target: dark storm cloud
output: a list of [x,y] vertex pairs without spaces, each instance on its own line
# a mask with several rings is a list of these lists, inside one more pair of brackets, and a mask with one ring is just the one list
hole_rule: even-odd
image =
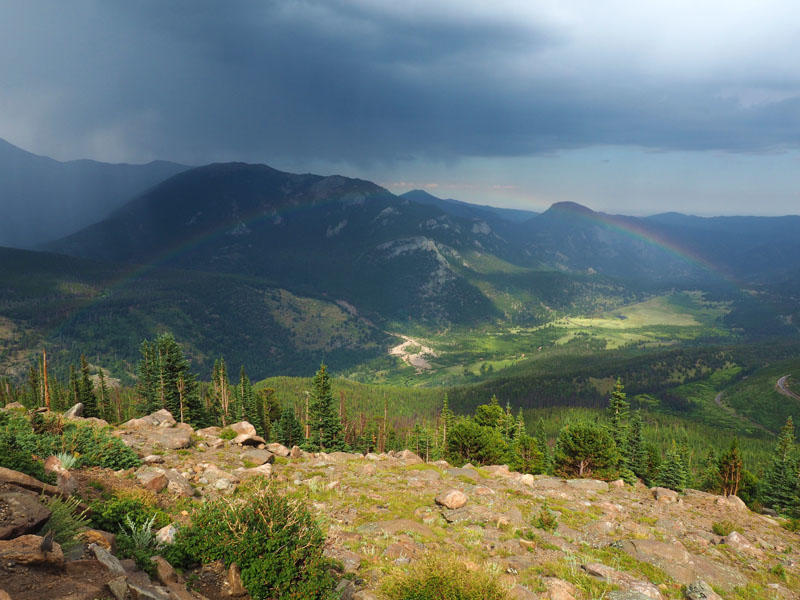
[[749,20],[749,37],[779,40],[759,53],[748,53],[736,37],[739,21],[708,15],[708,24],[686,21],[686,7],[674,2],[660,14],[624,14],[626,3],[608,3],[603,11],[589,3],[577,3],[567,10],[559,3],[408,3],[397,9],[389,3],[360,1],[196,2],[0,2],[3,61],[0,65],[0,135],[65,155],[134,160],[156,156],[194,162],[216,159],[266,160],[297,157],[358,163],[409,158],[450,159],[466,156],[513,156],[605,144],[630,145],[669,150],[765,151],[796,146],[800,137],[800,87],[780,45],[781,35],[756,19]]

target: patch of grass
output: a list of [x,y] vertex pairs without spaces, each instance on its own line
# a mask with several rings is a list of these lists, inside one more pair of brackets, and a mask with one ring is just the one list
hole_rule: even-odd
[[230,440],[234,439],[237,435],[235,431],[228,427],[221,429],[219,437],[224,440]]
[[496,574],[484,571],[471,571],[454,558],[429,558],[415,565],[409,572],[397,571],[386,578],[382,586],[382,590],[388,600],[511,600],[508,592],[498,580]]
[[736,525],[732,522],[727,520],[725,521],[714,522],[712,525],[712,532],[717,535],[725,537],[729,535],[736,529]]

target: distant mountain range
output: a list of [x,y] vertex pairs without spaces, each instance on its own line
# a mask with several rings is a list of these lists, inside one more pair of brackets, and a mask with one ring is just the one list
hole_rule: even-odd
[[101,219],[135,195],[173,175],[188,168],[183,165],[161,161],[155,161],[144,165],[110,164],[87,160],[61,162],[27,152],[0,138],[0,246],[31,248],[48,241],[65,236]]
[[[763,320],[752,300],[760,295],[774,305],[775,332],[791,324],[796,286],[791,285],[800,271],[800,216],[702,218],[669,213],[642,218],[599,213],[575,203],[557,203],[541,214],[440,199],[418,189],[398,196],[371,182],[343,177],[285,173],[260,164],[220,163],[190,169],[166,162],[142,166],[91,164],[77,189],[94,189],[100,173],[135,172],[136,177],[114,179],[141,186],[128,201],[120,204],[121,183],[105,201],[100,193],[85,202],[103,207],[81,211],[83,222],[98,221],[37,248],[75,257],[61,277],[47,270],[55,255],[5,252],[0,273],[0,318],[19,325],[23,316],[7,309],[37,302],[67,314],[74,303],[89,302],[90,322],[131,332],[133,339],[164,328],[193,331],[194,354],[206,362],[217,347],[230,348],[222,332],[250,323],[236,335],[268,338],[272,362],[249,360],[257,375],[291,371],[292,360],[340,348],[342,357],[378,356],[386,340],[384,331],[543,324],[561,315],[588,314],[674,288],[712,290],[719,299],[734,300],[747,322]],[[21,304],[14,299],[22,272],[41,285]],[[72,346],[87,343],[86,329],[74,327],[58,334]],[[22,163],[69,171],[76,165],[34,157]],[[0,155],[0,171],[14,171],[13,164]],[[260,310],[272,316],[254,325],[251,320]],[[160,182],[144,183],[157,177],[156,168],[169,172]],[[129,360],[134,351],[128,341],[120,342]],[[151,265],[142,276],[123,275],[141,271],[140,265]],[[182,293],[192,294],[189,304],[178,301]],[[16,170],[17,181],[25,179],[25,167]],[[328,341],[316,346],[312,339],[317,334]],[[111,274],[94,277],[99,265]],[[240,345],[257,353],[258,343]],[[209,318],[215,326],[204,330]]]

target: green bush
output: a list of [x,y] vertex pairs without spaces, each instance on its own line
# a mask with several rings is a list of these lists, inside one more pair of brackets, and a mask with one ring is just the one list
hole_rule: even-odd
[[712,525],[712,530],[716,535],[723,536],[728,536],[735,530],[736,526],[735,524],[729,521],[722,521],[720,522],[714,522]]
[[42,502],[51,510],[51,515],[39,535],[44,535],[49,531],[53,531],[54,540],[67,552],[79,543],[78,536],[89,524],[89,520],[86,515],[86,510],[81,510],[79,500],[73,497],[64,499],[59,497],[43,497]]
[[509,594],[493,575],[478,571],[470,571],[460,563],[452,559],[429,559],[418,564],[409,573],[398,572],[388,577],[382,586],[383,593],[391,600],[509,600]]
[[0,412],[0,466],[22,472],[43,481],[53,483],[55,478],[51,475],[45,473],[42,463],[33,458],[38,452],[38,437],[34,432],[25,416],[6,412]]
[[537,528],[552,532],[556,530],[558,526],[557,518],[554,512],[545,505],[540,511],[536,518],[534,519],[533,524]]
[[194,515],[190,526],[179,529],[174,544],[165,549],[164,557],[176,566],[188,567],[220,560],[227,566],[234,562],[240,567],[243,582],[253,600],[276,599],[334,599],[334,578],[331,572],[332,563],[322,556],[324,535],[306,508],[297,501],[282,496],[265,480],[257,478],[240,488],[233,499],[224,498],[206,503]]
[[220,430],[219,437],[224,440],[231,440],[238,436],[237,435],[236,432],[229,427],[227,427]]
[[617,467],[620,460],[620,455],[613,439],[606,428],[591,422],[578,422],[567,425],[560,431],[555,450],[555,474],[564,477],[591,477],[599,479],[614,479],[618,477],[618,471]]
[[152,527],[161,528],[170,522],[168,515],[142,494],[121,492],[107,499],[95,500],[90,504],[91,514],[91,521],[96,528],[118,534],[125,534],[130,531],[126,527],[128,520],[138,527],[146,523],[154,517]]
[[61,438],[61,450],[77,455],[79,466],[98,466],[117,470],[139,466],[141,463],[134,450],[125,445],[121,439],[111,435],[103,429],[83,424],[70,423],[65,425]]

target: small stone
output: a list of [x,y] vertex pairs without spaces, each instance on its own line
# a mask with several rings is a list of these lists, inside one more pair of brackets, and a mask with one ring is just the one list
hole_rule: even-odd
[[520,483],[521,483],[528,486],[533,486],[535,482],[535,477],[531,474],[523,474],[519,479]]
[[467,502],[467,496],[461,491],[453,489],[438,495],[435,499],[436,504],[438,504],[447,508],[453,510],[463,507]]
[[231,487],[231,483],[229,480],[222,478],[224,479],[218,479],[214,485],[214,488],[221,491],[229,489]]
[[687,586],[684,592],[684,597],[688,600],[723,600],[708,584],[701,580],[697,580],[697,581]]
[[609,483],[609,487],[619,489],[621,489],[625,487],[625,483],[623,479],[618,479]]
[[160,455],[148,455],[142,459],[145,464],[160,464],[164,463],[164,457]]
[[136,472],[136,477],[140,484],[146,489],[158,493],[168,486],[169,481],[164,471],[160,469],[152,467],[143,467]]
[[159,544],[164,545],[169,545],[173,544],[175,540],[175,536],[177,532],[177,528],[172,524],[170,524],[158,530],[155,537]]
[[356,586],[351,580],[347,579],[343,579],[336,585],[335,592],[340,600],[353,600],[355,594],[357,590]]

